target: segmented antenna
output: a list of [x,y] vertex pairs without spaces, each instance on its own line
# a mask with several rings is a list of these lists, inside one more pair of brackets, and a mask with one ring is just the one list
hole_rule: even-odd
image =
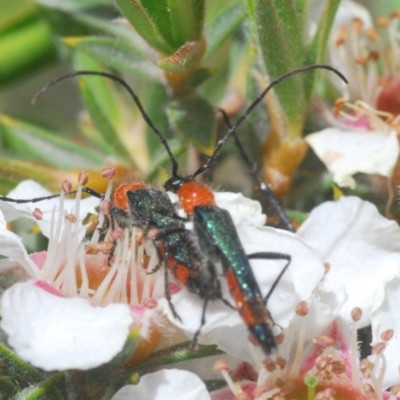
[[[178,169],[179,165],[166,140],[162,134],[153,123],[143,107],[137,95],[124,79],[112,74],[100,71],[87,71],[83,70],[61,76],[51,82],[41,89],[32,99],[33,104],[49,89],[53,86],[64,80],[78,76],[86,75],[101,76],[117,82],[123,86],[128,92],[138,107],[141,114],[148,125],[158,137],[168,153],[172,166],[172,177],[178,177]],[[314,64],[299,68],[284,74],[271,82],[264,90],[250,105],[245,112],[228,131],[224,137],[219,141],[212,156],[210,156],[206,163],[188,178],[190,180],[207,171],[215,161],[221,150],[230,137],[235,133],[237,129],[255,107],[261,102],[264,97],[271,89],[282,81],[294,75],[307,71],[315,69],[324,69],[332,71],[341,78],[344,82],[348,83],[347,79],[336,69],[328,65],[322,64]]]
[[164,146],[169,156],[172,166],[172,174],[177,176],[178,168],[178,163],[171,150],[165,138],[158,129],[153,123],[151,119],[144,109],[142,104],[138,97],[134,91],[125,80],[115,75],[106,72],[98,71],[90,71],[82,70],[60,76],[45,86],[38,92],[37,92],[30,102],[34,105],[40,97],[52,87],[64,80],[78,76],[86,75],[97,76],[101,76],[117,82],[123,86],[128,92],[136,104],[138,108],[144,119],[149,126],[158,137]]
[[[295,232],[294,228],[288,217],[268,184],[264,181],[258,173],[256,165],[252,162],[250,158],[246,152],[240,140],[235,132],[233,135],[233,139],[241,155],[245,162],[248,166],[252,175],[259,185],[261,193],[263,193],[269,205],[273,208],[280,219],[282,224],[287,231]],[[232,127],[229,117],[225,110],[221,108],[216,108],[221,114],[226,125],[230,128]]]
[[344,75],[336,69],[328,65],[322,64],[313,64],[307,66],[298,68],[288,72],[282,75],[276,79],[272,81],[250,105],[247,109],[231,128],[230,128],[226,134],[218,143],[214,151],[213,155],[209,157],[208,161],[194,173],[191,177],[193,179],[208,170],[215,161],[216,158],[225,144],[229,139],[236,131],[237,129],[248,116],[253,109],[259,104],[270,90],[275,86],[284,80],[294,75],[307,71],[315,69],[324,69],[329,70],[333,72],[337,75],[346,83],[348,82]]

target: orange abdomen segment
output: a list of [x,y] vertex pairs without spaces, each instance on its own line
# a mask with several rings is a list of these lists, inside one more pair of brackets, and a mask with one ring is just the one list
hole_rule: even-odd
[[267,310],[262,300],[260,299],[254,299],[254,301],[245,298],[242,292],[236,276],[232,270],[228,270],[226,277],[230,293],[236,304],[239,313],[249,329],[250,328],[260,324],[267,324],[271,323],[271,319]]

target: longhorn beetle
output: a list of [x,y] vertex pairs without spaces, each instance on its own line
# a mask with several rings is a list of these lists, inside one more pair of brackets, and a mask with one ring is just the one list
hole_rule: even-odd
[[[290,262],[290,256],[278,253],[262,253],[252,254],[249,258],[284,259],[288,261],[264,300],[262,296],[236,232],[234,225],[228,212],[217,207],[212,192],[194,181],[194,178],[209,169],[223,146],[239,125],[272,87],[284,79],[297,73],[316,68],[323,68],[331,70],[343,78],[339,72],[327,65],[313,65],[291,71],[272,82],[252,104],[245,113],[218,144],[213,154],[205,165],[201,166],[192,176],[182,177],[177,174],[178,164],[165,139],[148,117],[135,93],[124,81],[113,75],[101,72],[81,71],[61,77],[47,85],[38,95],[44,92],[51,86],[63,79],[78,75],[101,75],[117,81],[127,88],[140,110],[145,120],[160,139],[168,152],[173,168],[173,175],[164,185],[166,189],[176,192],[180,198],[183,208],[188,216],[193,218],[195,241],[193,234],[184,229],[174,211],[159,192],[142,186],[138,187],[122,186],[122,195],[123,208],[114,201],[115,212],[129,213],[131,224],[147,229],[155,228],[160,231],[154,238],[160,257],[179,280],[187,285],[188,289],[195,292],[205,299],[203,310],[201,327],[204,323],[205,308],[209,299],[222,298],[216,273],[209,259],[204,258],[195,246],[195,242],[206,249],[212,261],[221,262],[228,286],[240,314],[255,339],[262,348],[265,354],[269,354],[276,346],[271,327],[271,318],[265,304]],[[89,194],[100,196],[88,188]],[[166,289],[168,283],[166,274]],[[142,206],[146,208],[136,208]]]

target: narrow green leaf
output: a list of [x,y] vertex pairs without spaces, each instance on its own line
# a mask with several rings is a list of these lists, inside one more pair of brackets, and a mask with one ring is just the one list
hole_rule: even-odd
[[109,0],[67,0],[69,1],[61,0],[37,0],[38,3],[45,6],[65,11],[72,11],[76,12],[85,9],[93,8],[103,6],[109,5]]
[[[27,179],[32,179],[44,186],[52,192],[60,192],[60,183],[67,178],[71,180],[75,178],[81,168],[77,171],[71,170],[62,170],[41,164],[25,161],[0,157],[0,193],[4,195],[17,185],[20,181]],[[98,167],[92,171],[98,171]]]
[[[198,41],[201,39],[204,19],[204,0],[167,0],[167,3],[170,15],[170,27],[171,25],[175,45],[180,46],[189,41]],[[152,0],[148,0],[153,2]]]
[[[117,130],[121,123],[121,116],[118,107],[119,102],[113,90],[112,82],[105,78],[92,76],[82,76],[79,80],[83,99],[88,110],[91,116],[103,138],[103,140],[111,146],[112,154],[122,163],[129,165],[131,162],[130,155],[120,138]],[[75,52],[74,66],[78,70],[87,70],[98,71],[102,69],[101,66],[88,56],[79,52]]]
[[204,0],[160,0],[156,1],[152,0],[116,0],[124,14],[140,35],[153,47],[166,55],[171,55],[179,48],[187,42],[197,41],[201,40],[204,17]]
[[169,117],[172,124],[185,140],[190,140],[197,149],[206,154],[210,155],[214,149],[216,140],[216,118],[214,109],[205,99],[194,95],[181,98],[169,104],[167,111]]
[[[307,64],[320,63],[323,59],[326,49],[329,36],[333,23],[337,11],[341,0],[328,0],[325,4],[324,10],[316,32],[307,51],[306,56]],[[319,71],[312,71],[305,77],[305,87],[307,100],[310,100],[312,95],[315,82],[316,75]]]
[[[166,0],[151,1],[148,5],[146,2],[146,7],[138,0],[117,0],[117,3],[125,16],[140,35],[154,48],[164,54],[169,55],[173,54],[176,48],[167,41],[164,36],[165,32],[160,32],[159,29],[164,29],[166,25],[165,21],[169,14],[161,12],[165,9]],[[161,18],[157,22],[152,19],[152,15],[148,15],[151,11]]]
[[138,74],[153,78],[159,73],[155,65],[149,62],[149,56],[126,42],[114,38],[98,37],[71,37],[62,39],[64,43],[92,57],[97,61],[109,67],[122,71],[136,75]]
[[0,396],[6,396],[2,398],[11,398],[12,393],[14,393],[17,391],[17,387],[14,381],[13,383],[12,380],[8,378],[3,377],[1,378],[0,379]]
[[39,384],[31,386],[23,390],[15,395],[14,400],[40,400],[46,398],[50,398],[56,400],[63,400],[63,397],[57,391],[54,387],[57,382],[63,377],[63,372],[57,372],[44,381]]
[[[255,0],[255,13],[258,30],[259,40],[266,69],[271,80],[291,70],[304,64],[304,29],[300,24],[301,18],[293,0]],[[300,135],[307,105],[305,101],[305,96],[302,76],[295,76],[277,86],[275,90],[281,106],[289,122],[291,129],[290,133],[294,138]]]
[[[153,123],[166,138],[168,139],[172,137],[170,130],[166,109],[169,98],[166,86],[161,83],[156,82],[154,83],[150,83],[146,86],[146,90],[142,99],[144,107]],[[146,132],[145,136],[150,159],[153,164],[154,158],[154,154],[162,148],[165,153],[165,150],[161,143],[159,138],[155,134],[150,127],[146,123]]]
[[187,42],[176,51],[172,56],[159,60],[157,64],[166,71],[175,73],[179,73],[183,74],[190,70],[194,66],[198,60],[200,55],[201,48],[201,44],[198,42]]
[[38,11],[38,6],[31,2],[32,1],[20,0],[18,3],[14,0],[1,0],[0,26],[0,34],[4,33],[7,29],[14,29],[16,28],[27,20],[37,15]]
[[52,38],[52,34],[49,25],[43,20],[39,18],[35,18],[17,29],[12,30],[0,35],[0,84],[5,83],[23,74],[32,73],[33,69],[46,63],[56,58],[56,53]]
[[10,349],[4,345],[5,344],[0,343],[0,357],[2,364],[2,371],[6,372],[7,376],[11,376],[16,377],[27,383],[34,383],[39,381],[43,378],[42,374],[33,367],[24,361],[20,358]]
[[77,145],[55,134],[28,123],[20,121],[4,115],[0,115],[0,130],[2,133],[1,141],[3,149],[8,156],[12,156],[26,160],[45,163],[55,167],[71,169],[79,167],[90,168],[95,168],[102,164],[102,156],[83,146]]
[[218,349],[216,345],[212,345],[202,346],[198,349],[194,351],[190,350],[190,342],[184,342],[177,345],[154,352],[148,360],[133,369],[134,371],[143,373],[156,368],[164,367],[168,365],[194,359],[197,359],[224,354],[221,350]]
[[217,15],[213,16],[213,20],[207,21],[205,28],[205,35],[207,44],[207,48],[204,60],[206,61],[213,57],[220,48],[226,39],[234,32],[244,19],[246,15],[246,10],[242,2],[237,0],[238,1],[227,2],[226,5]]

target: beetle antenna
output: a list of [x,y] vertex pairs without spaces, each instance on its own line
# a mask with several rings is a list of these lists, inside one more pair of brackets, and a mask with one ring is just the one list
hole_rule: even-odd
[[226,143],[230,138],[236,131],[237,129],[248,116],[253,109],[259,104],[270,90],[284,80],[294,75],[305,72],[310,70],[319,69],[325,69],[333,72],[337,75],[346,83],[349,83],[345,77],[341,72],[329,65],[323,64],[313,64],[310,65],[294,69],[284,74],[272,81],[250,105],[247,109],[231,128],[227,132],[225,136],[219,141],[215,149],[213,154],[209,158],[207,162],[194,173],[191,177],[192,179],[208,170],[215,161],[221,150]]
[[158,137],[168,153],[172,166],[172,172],[173,176],[176,176],[178,171],[178,163],[169,146],[166,140],[162,134],[159,130],[153,123],[151,119],[144,109],[142,104],[135,92],[129,85],[125,80],[117,76],[106,72],[98,71],[89,71],[84,70],[66,74],[61,76],[52,81],[45,86],[38,92],[35,95],[32,99],[31,103],[35,104],[38,99],[46,92],[52,87],[64,80],[78,76],[85,75],[99,76],[104,77],[119,83],[121,85],[126,89],[136,104],[141,114],[148,125]]

